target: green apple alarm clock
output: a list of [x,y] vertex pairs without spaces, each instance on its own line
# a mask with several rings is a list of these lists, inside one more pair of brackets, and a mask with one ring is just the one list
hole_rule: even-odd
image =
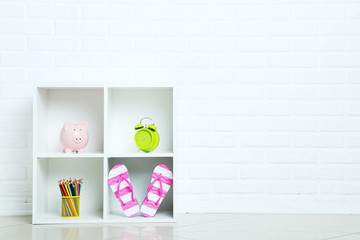
[[156,149],[159,143],[159,136],[157,131],[157,128],[154,123],[150,124],[146,125],[148,124],[143,125],[142,122],[145,119],[152,121],[152,119],[148,117],[145,117],[140,120],[140,123],[135,126],[135,130],[137,130],[134,137],[135,143],[138,148],[144,152],[150,152]]

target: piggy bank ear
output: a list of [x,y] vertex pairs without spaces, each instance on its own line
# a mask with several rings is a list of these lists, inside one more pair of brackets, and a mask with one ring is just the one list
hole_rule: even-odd
[[82,121],[79,125],[85,129],[87,130],[88,128],[88,122],[84,121]]
[[66,130],[67,131],[71,129],[73,125],[71,122],[65,122],[64,124],[64,128],[63,126],[64,130]]

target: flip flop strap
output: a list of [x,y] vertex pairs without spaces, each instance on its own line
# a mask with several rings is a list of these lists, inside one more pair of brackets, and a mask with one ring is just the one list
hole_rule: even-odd
[[149,200],[148,197],[148,193],[151,189],[157,180],[158,181],[159,181],[160,186],[159,191],[159,198],[156,202],[155,204],[158,205],[162,195],[163,195],[163,187],[161,179],[162,175],[161,173],[152,181],[147,190],[146,198],[147,202]]
[[119,175],[118,180],[117,193],[118,193],[117,197],[123,206],[126,204],[121,200],[121,199],[119,195],[120,186],[122,181],[124,181],[129,185],[126,187],[129,187],[131,191],[131,197],[133,202],[134,200],[133,191],[133,187],[131,183],[125,178],[121,175]]

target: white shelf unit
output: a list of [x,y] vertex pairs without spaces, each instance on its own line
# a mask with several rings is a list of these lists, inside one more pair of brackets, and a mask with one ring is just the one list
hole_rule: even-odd
[[[137,199],[140,205],[145,197],[146,189],[150,183],[152,171],[157,164],[164,163],[173,171],[174,179],[176,175],[174,157],[174,88],[170,87],[102,86],[91,87],[37,86],[34,91],[33,148],[33,224],[92,223],[149,222],[175,222],[175,204],[176,180],[160,207],[156,215],[151,218],[144,217],[140,214],[133,218],[128,218],[123,214],[120,204],[111,190],[107,182],[108,173],[115,164],[122,163],[127,166]],[[72,219],[61,218],[61,197],[58,185],[58,179],[69,178],[84,178],[80,200],[80,217]],[[59,138],[60,132],[65,121],[77,123],[85,120],[89,122],[89,143],[83,153],[63,153]],[[159,147],[150,153],[141,152],[135,147],[134,138],[135,132],[134,127],[142,117],[151,117],[157,126],[160,139]]]

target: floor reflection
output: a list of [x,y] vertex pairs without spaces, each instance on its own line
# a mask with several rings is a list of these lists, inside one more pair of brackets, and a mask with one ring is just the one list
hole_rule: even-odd
[[88,239],[90,240],[95,239],[103,239],[103,228],[98,226],[90,227],[92,226],[86,227],[64,227],[56,225],[51,226],[32,226],[32,240],[41,240],[45,239],[58,240],[67,240]]
[[94,240],[103,239],[114,240],[118,239],[129,240],[137,240],[141,239],[146,240],[155,240],[174,239],[171,237],[173,234],[173,228],[171,225],[162,227],[156,226],[150,226],[134,224],[118,224],[116,225],[96,225],[92,226],[90,225],[73,227],[57,225],[44,226],[40,226],[34,225],[31,227],[32,233],[32,240],[41,240],[45,239],[58,240]]
[[155,226],[138,225],[130,226],[132,225],[126,226],[122,226],[118,225],[120,226],[105,226],[103,227],[104,231],[104,239],[117,239],[136,240],[140,239],[145,240],[156,240],[173,239],[169,237],[173,234],[173,227],[169,225],[165,236],[163,232],[163,228]]
[[297,239],[301,240],[306,239],[316,240],[327,239],[356,240],[360,239],[359,229],[360,215],[347,215],[313,214],[309,215],[303,214],[183,214],[178,216],[177,223],[124,223],[102,224],[75,224],[53,225],[31,225],[31,217],[0,217],[0,240],[72,240],[76,239],[93,240],[103,239],[108,240],[130,240],[134,239],[169,240],[200,239],[215,240],[221,239],[272,240],[293,240]]

